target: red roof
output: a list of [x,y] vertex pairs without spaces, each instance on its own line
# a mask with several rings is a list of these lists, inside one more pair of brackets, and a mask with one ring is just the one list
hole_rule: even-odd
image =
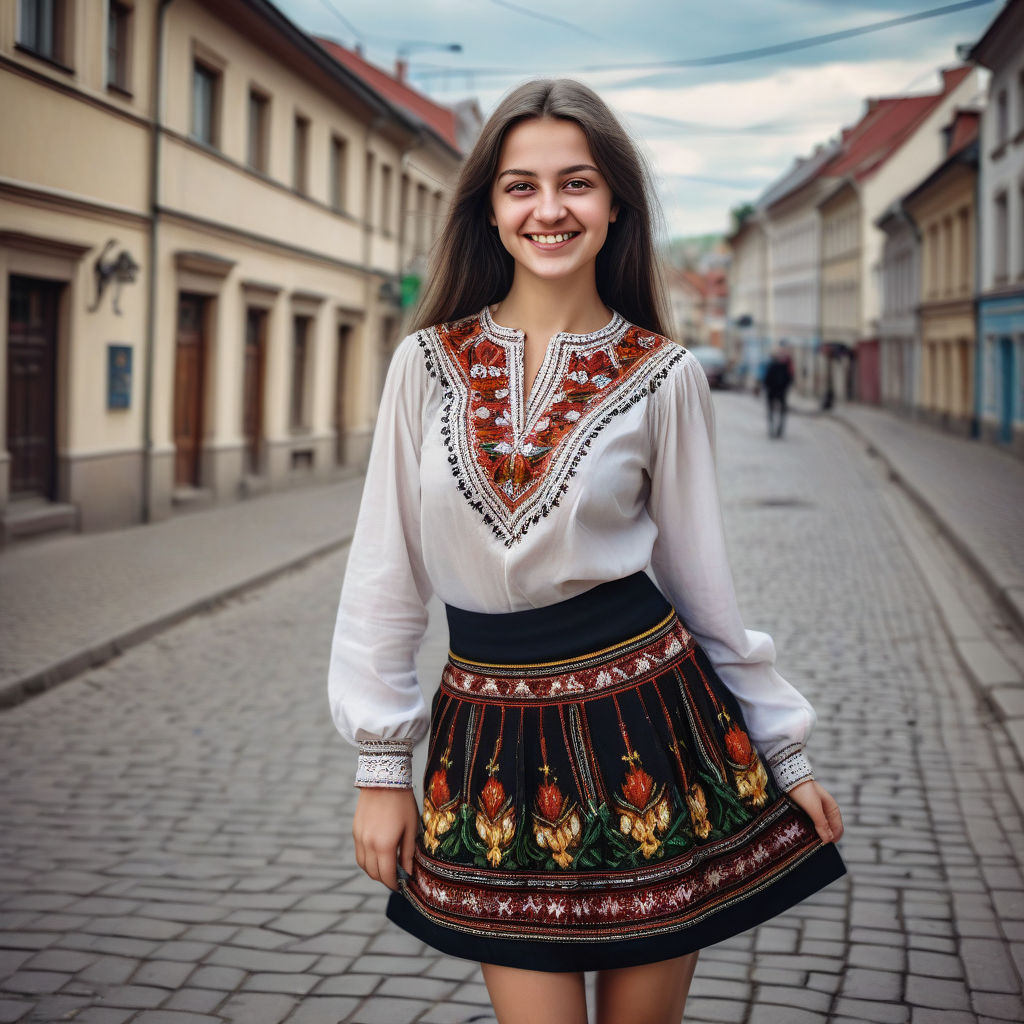
[[859,181],[866,178],[886,162],[902,145],[938,104],[964,80],[971,70],[970,66],[964,65],[943,71],[943,87],[940,92],[923,96],[889,97],[868,100],[868,111],[857,124],[843,131],[843,143],[841,151],[821,172],[828,176],[850,175]]
[[980,121],[980,112],[973,110],[957,110],[950,128],[950,135],[947,155],[952,156],[976,139],[979,135]]
[[456,122],[454,112],[448,107],[438,104],[399,79],[365,60],[362,56],[332,40],[321,37],[314,37],[315,41],[335,59],[364,81],[367,85],[387,100],[401,108],[423,123],[458,152],[459,150],[456,133]]

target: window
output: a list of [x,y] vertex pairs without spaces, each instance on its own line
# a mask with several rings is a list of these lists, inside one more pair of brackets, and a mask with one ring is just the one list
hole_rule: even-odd
[[440,191],[436,191],[433,197],[433,214],[432,237],[436,238],[440,232],[443,221],[443,193]]
[[996,121],[997,131],[996,146],[1001,146],[1005,144],[1008,138],[1009,132],[1009,108],[1007,91],[1004,89],[999,92],[997,99],[997,117]]
[[1018,240],[1017,244],[1018,248],[1017,257],[1017,270],[1018,278],[1024,279],[1024,183],[1021,183],[1018,189],[1018,219],[1019,229],[1017,235]]
[[1017,82],[1017,124],[1018,132],[1024,132],[1024,70],[1021,70],[1018,75]]
[[973,289],[974,271],[972,259],[971,217],[968,209],[961,209],[958,214],[960,254],[959,279],[957,283],[958,290],[963,294],[970,293]]
[[390,233],[392,229],[392,169],[389,165],[381,164],[381,208],[380,224],[382,232]]
[[346,140],[338,136],[332,136],[330,152],[329,183],[329,194],[331,207],[338,211],[343,211],[346,207],[347,175],[347,165],[348,157]]
[[414,247],[416,256],[422,254],[425,248],[425,238],[424,231],[426,215],[427,195],[427,187],[419,183],[416,187],[415,218],[415,224]]
[[250,90],[248,107],[249,125],[247,162],[249,167],[259,172],[266,173],[268,164],[269,108],[270,104],[268,97],[256,90]]
[[946,217],[942,225],[942,288],[943,294],[949,295],[953,289],[954,278],[953,261],[954,257],[953,234],[953,222],[951,217]]
[[220,75],[218,71],[196,60],[193,69],[192,138],[208,146],[218,146],[219,123],[218,110],[220,86]]
[[928,231],[928,292],[930,297],[934,297],[937,293],[939,288],[938,271],[938,250],[939,242],[937,226],[933,224]]
[[22,46],[38,55],[56,62],[64,62],[65,0],[20,0],[20,12],[18,41]]
[[309,330],[311,317],[302,315],[295,315],[293,323],[292,374],[291,384],[290,425],[292,429],[301,430],[306,426],[306,387],[308,364]]
[[108,12],[107,51],[107,85],[125,92],[129,92],[129,51],[131,32],[132,8],[115,0],[110,0]]
[[375,165],[375,158],[373,152],[367,152],[365,160],[364,181],[364,205],[365,221],[368,226],[372,226],[374,222],[373,197],[373,192]]
[[408,233],[408,224],[407,224],[409,208],[410,180],[408,174],[402,172],[400,183],[400,190],[399,201],[400,205],[398,230],[400,243],[404,246]]
[[995,283],[1003,283],[1008,279],[1009,267],[1008,194],[1004,192],[996,196],[994,202],[994,230],[993,234],[995,246],[994,263]]
[[308,162],[309,130],[310,124],[309,119],[297,114],[294,123],[293,154],[293,186],[296,191],[302,194],[308,194]]

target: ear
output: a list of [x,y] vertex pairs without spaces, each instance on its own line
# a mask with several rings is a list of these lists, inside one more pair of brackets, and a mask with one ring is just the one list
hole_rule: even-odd
[[616,203],[612,205],[610,212],[609,219],[609,223],[614,223],[617,219],[619,208],[619,204]]
[[497,223],[495,215],[491,207],[488,214],[489,225],[496,227]]

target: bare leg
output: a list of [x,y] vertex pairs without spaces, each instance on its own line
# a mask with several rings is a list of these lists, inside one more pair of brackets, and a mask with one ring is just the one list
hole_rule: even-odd
[[554,972],[534,971],[487,964],[481,964],[482,972],[499,1024],[588,1024],[583,973],[575,972]]
[[599,972],[597,984],[598,1024],[620,1024],[627,1021],[631,1024],[680,1024],[698,956],[698,951],[678,958],[640,966]]

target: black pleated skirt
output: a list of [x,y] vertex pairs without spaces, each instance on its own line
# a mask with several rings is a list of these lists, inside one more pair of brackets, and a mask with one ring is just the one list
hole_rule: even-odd
[[841,876],[846,870],[834,845],[820,842],[808,816],[779,791],[748,737],[740,709],[703,652],[647,575],[640,573],[550,607],[492,616],[447,608],[452,649],[432,709],[421,825],[412,874],[389,899],[388,917],[441,952],[482,962],[545,971],[595,970],[655,962],[703,948],[768,920]]

